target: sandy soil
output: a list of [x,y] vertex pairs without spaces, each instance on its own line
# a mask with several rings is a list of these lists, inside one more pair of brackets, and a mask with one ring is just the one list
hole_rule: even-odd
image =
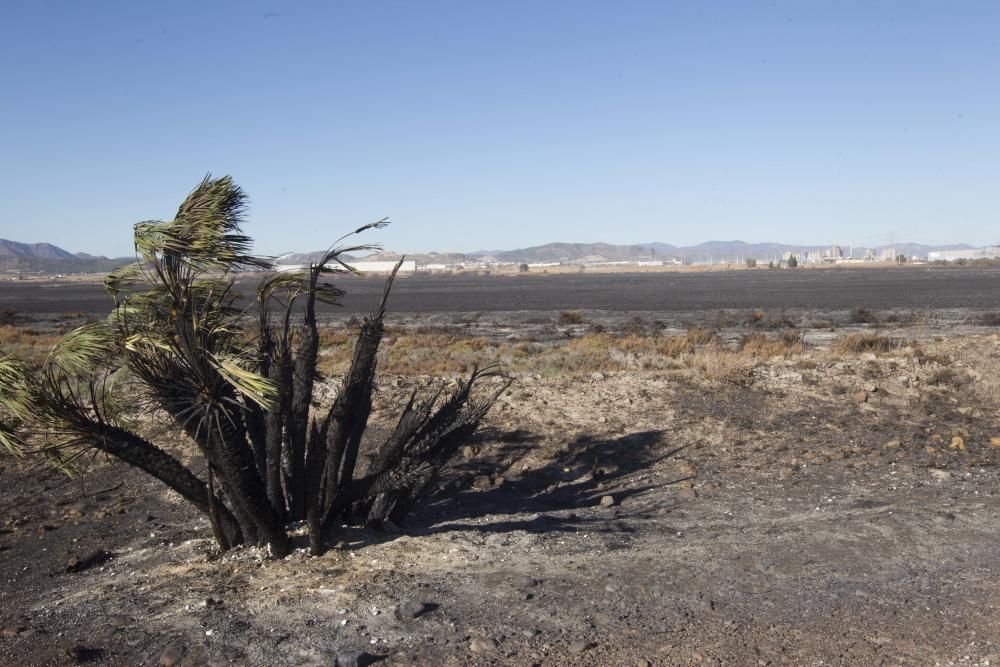
[[[524,376],[504,397],[442,487],[396,535],[345,529],[344,548],[313,559],[300,550],[275,563],[253,548],[215,556],[207,523],[154,483],[118,465],[100,464],[80,481],[0,461],[0,663],[27,665],[83,663],[118,665],[328,665],[379,660],[381,664],[648,665],[1000,665],[1000,503],[997,498],[1000,425],[1000,335],[954,336],[925,345],[920,355],[905,351],[838,360],[818,348],[795,360],[773,359],[729,378],[709,379],[695,369],[552,377]],[[382,377],[375,422],[386,424],[414,385],[431,378]]]

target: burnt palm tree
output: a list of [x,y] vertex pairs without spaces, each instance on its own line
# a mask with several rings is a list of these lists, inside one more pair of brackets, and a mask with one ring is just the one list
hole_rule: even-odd
[[[385,220],[361,227],[334,244],[319,260],[299,272],[275,272],[272,263],[251,254],[251,241],[240,229],[246,197],[230,178],[205,178],[183,202],[173,220],[135,224],[136,263],[107,276],[105,284],[116,305],[107,320],[78,328],[62,338],[39,370],[8,356],[0,360],[0,445],[16,457],[38,454],[71,475],[86,455],[104,452],[159,479],[209,517],[217,543],[225,550],[240,544],[266,545],[279,558],[290,551],[288,523],[308,520],[311,552],[319,554],[338,528],[349,523],[377,526],[390,519],[399,523],[422,493],[433,487],[435,477],[466,441],[511,380],[503,377],[496,392],[475,396],[476,382],[500,373],[494,368],[478,369],[454,386],[421,399],[411,396],[389,438],[374,448],[363,471],[359,470],[359,455],[372,404],[378,350],[382,337],[386,302],[399,265],[388,279],[380,302],[361,324],[351,364],[332,406],[322,411],[312,406],[320,341],[316,315],[316,302],[336,303],[343,294],[330,280],[332,274],[352,269],[343,261],[346,254],[375,248],[369,244],[344,245],[345,239],[385,224]],[[162,410],[203,457],[205,472],[200,475],[142,435],[135,419]],[[235,273],[249,269],[264,270],[253,299],[242,299],[234,288]]]

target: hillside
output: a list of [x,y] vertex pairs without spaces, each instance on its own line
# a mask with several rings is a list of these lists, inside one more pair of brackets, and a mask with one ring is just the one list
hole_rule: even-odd
[[130,257],[112,258],[83,254],[74,254],[50,243],[22,243],[0,238],[0,272],[35,274],[101,273],[110,271],[134,260]]
[[4,239],[0,239],[0,258],[14,257],[48,259],[72,259],[76,257],[73,254],[49,243],[21,243]]
[[[686,262],[735,261],[748,257],[764,260],[779,258],[786,252],[801,253],[819,251],[830,247],[823,245],[796,245],[776,243],[751,243],[735,240],[731,241],[711,241],[691,246],[678,246],[660,242],[626,245],[603,243],[576,243],[558,242],[512,250],[477,251],[468,253],[448,252],[405,253],[408,258],[420,264],[454,264],[479,261],[486,256],[501,262],[521,263],[628,261],[678,259]],[[0,239],[0,272],[49,273],[95,273],[106,272],[130,262],[132,257],[110,258],[82,253],[74,254],[49,243],[23,243]],[[908,256],[926,257],[928,252],[939,250],[967,249],[972,247],[967,244],[929,245],[910,243],[898,243],[890,247]],[[323,251],[301,253],[291,252],[277,256],[274,262],[280,265],[308,264],[319,259]],[[395,260],[404,253],[386,250],[365,257],[343,256],[347,260]],[[853,249],[854,257],[862,257],[868,248],[856,245]],[[887,246],[879,246],[874,249],[880,251]]]
[[[473,256],[491,255],[504,262],[572,262],[600,258],[606,261],[628,261],[676,258],[691,262],[719,261],[750,257],[761,259],[779,258],[786,252],[801,253],[819,251],[831,247],[827,245],[796,245],[776,243],[751,243],[736,240],[732,241],[712,241],[690,246],[678,246],[658,242],[630,245],[618,245],[603,243],[554,243],[514,250],[472,253]],[[910,243],[900,243],[891,245],[897,252],[912,256],[926,257],[929,251],[972,248],[967,244],[958,244],[934,246]],[[857,245],[854,249],[854,257],[862,257],[868,248]],[[880,251],[888,246],[879,246],[874,249]]]

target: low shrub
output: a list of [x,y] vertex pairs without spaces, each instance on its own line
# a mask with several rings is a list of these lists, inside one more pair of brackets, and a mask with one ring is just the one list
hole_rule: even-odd
[[866,307],[858,307],[852,311],[850,318],[850,322],[856,324],[870,324],[877,323],[877,319],[874,313]]
[[586,320],[582,312],[578,310],[568,310],[561,312],[558,318],[558,323],[561,325],[569,325],[584,324]]
[[846,355],[857,355],[865,352],[884,353],[898,349],[903,344],[899,340],[875,334],[865,333],[852,333],[842,335],[835,339],[830,348],[835,354]]
[[927,384],[935,386],[946,386],[956,388],[960,388],[968,383],[970,380],[968,376],[960,373],[948,366],[944,366],[934,371],[928,379]]
[[634,316],[622,324],[622,333],[626,335],[639,336],[645,335],[646,331],[646,325],[640,316]]

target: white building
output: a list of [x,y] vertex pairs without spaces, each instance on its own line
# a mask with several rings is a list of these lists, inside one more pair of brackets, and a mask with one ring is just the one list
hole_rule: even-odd
[[965,250],[933,251],[928,253],[928,261],[955,261],[964,259],[967,260],[1000,258],[1000,246],[995,245],[989,247]]
[[[360,273],[391,273],[398,261],[358,261],[349,265]],[[404,260],[399,270],[400,273],[411,273],[416,271],[416,262],[413,260]]]

